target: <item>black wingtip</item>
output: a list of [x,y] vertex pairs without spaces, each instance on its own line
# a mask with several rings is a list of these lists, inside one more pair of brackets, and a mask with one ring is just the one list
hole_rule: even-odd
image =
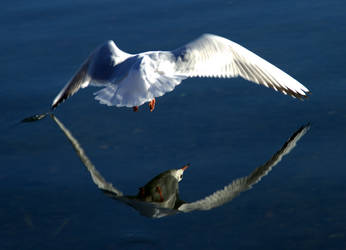
[[52,111],[56,109],[61,103],[65,102],[65,100],[71,95],[69,95],[65,93],[64,94],[60,96],[58,100],[54,100],[54,101],[51,106],[51,109]]
[[62,96],[60,96],[58,100],[55,99],[52,104],[51,106],[51,110],[55,110],[57,106],[59,106],[61,102],[62,102],[66,99],[64,95]]
[[302,125],[299,129],[299,131],[306,129],[310,129],[311,125],[311,122],[307,122],[307,123]]
[[300,130],[305,130],[303,129],[308,130],[311,128],[311,122],[307,122],[306,124],[301,126]]
[[27,117],[22,120],[21,119],[21,123],[35,122],[43,119],[49,114],[51,113],[49,112],[46,113],[38,114],[28,117]]
[[53,104],[52,104],[50,109],[52,110],[50,111],[54,111],[58,105],[57,103]]
[[305,99],[309,98],[309,97],[311,93],[310,91],[306,92],[303,93],[305,94],[301,94],[297,92],[295,92],[291,90],[285,90],[287,89],[283,90],[289,95],[302,101],[306,100]]
[[291,136],[287,141],[285,145],[289,143],[291,141],[298,135],[304,131],[303,135],[310,129],[311,125],[311,123],[309,122],[303,125],[295,132]]
[[304,95],[300,95],[298,98],[302,101],[303,101],[308,98],[310,97],[311,93],[312,92],[308,91],[304,93],[306,94]]

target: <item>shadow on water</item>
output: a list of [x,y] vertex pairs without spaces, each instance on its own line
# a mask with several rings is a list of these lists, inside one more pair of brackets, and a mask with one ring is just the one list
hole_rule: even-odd
[[71,143],[78,156],[90,174],[95,185],[108,196],[116,200],[124,203],[134,208],[142,215],[153,218],[158,218],[179,213],[185,213],[197,210],[209,210],[220,206],[231,201],[242,192],[249,190],[253,185],[257,183],[266,175],[281,161],[284,156],[290,153],[297,143],[309,129],[311,125],[304,125],[292,134],[290,138],[283,145],[266,163],[255,169],[247,176],[236,179],[221,189],[202,199],[192,202],[187,202],[180,199],[179,192],[179,183],[182,179],[183,173],[188,168],[188,164],[179,169],[172,169],[159,174],[151,180],[145,186],[140,187],[137,195],[125,195],[103,177],[90,160],[77,140],[72,134],[57,117],[52,114],[50,116]]

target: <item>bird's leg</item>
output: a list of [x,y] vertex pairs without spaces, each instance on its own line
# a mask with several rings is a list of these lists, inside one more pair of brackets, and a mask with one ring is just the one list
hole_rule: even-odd
[[138,110],[138,106],[134,106],[133,109],[134,112],[137,112]]
[[152,112],[154,110],[156,101],[154,97],[149,103],[150,112]]
[[161,188],[158,186],[157,185],[156,190],[159,194],[160,196],[160,201],[163,202],[164,200],[164,198],[162,194]]

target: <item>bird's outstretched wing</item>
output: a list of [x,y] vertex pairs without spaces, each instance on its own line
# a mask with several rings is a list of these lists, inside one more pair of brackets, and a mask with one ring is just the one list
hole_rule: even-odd
[[122,192],[113,187],[112,183],[107,182],[103,177],[97,170],[85,153],[83,149],[77,140],[72,134],[62,123],[57,117],[52,114],[51,115],[51,116],[53,120],[59,127],[66,136],[67,138],[71,143],[74,149],[82,162],[89,172],[91,176],[93,181],[98,187],[100,189],[106,193],[107,194],[113,196],[123,196]]
[[102,86],[106,85],[111,84],[113,79],[115,67],[118,64],[122,62],[131,55],[122,51],[116,46],[114,42],[110,40],[103,44],[93,51],[81,66],[72,78],[66,85],[58,94],[53,101],[51,108],[54,109],[61,103],[74,94],[81,88],[85,88],[91,83],[98,86]]
[[[108,196],[129,205],[130,206],[139,211],[142,215],[153,218],[159,218],[170,215],[176,214],[178,211],[170,207],[169,203],[173,203],[169,200],[165,201],[165,203],[148,202],[144,202],[136,198],[136,196],[126,196],[120,191],[113,186],[112,183],[106,181],[104,178],[97,170],[85,153],[83,149],[75,137],[71,133],[62,123],[57,117],[51,114],[53,120],[59,127],[66,136],[71,143],[74,149],[82,162],[87,169],[91,176],[93,181],[99,189],[105,193]],[[174,196],[170,197],[175,200]]]
[[182,204],[177,210],[184,212],[189,212],[195,210],[209,210],[216,207],[220,206],[230,201],[242,192],[248,190],[255,184],[260,181],[262,177],[268,174],[272,169],[275,166],[281,161],[282,157],[288,154],[296,145],[296,144],[301,138],[309,129],[309,125],[307,125],[302,127],[293,134],[282,147],[279,151],[272,156],[265,164],[257,168],[249,175],[235,180],[230,184],[208,196],[202,199],[195,202]]
[[189,77],[241,77],[253,82],[272,88],[277,91],[299,98],[305,98],[310,91],[296,80],[275,66],[238,44],[222,37],[210,34],[204,34],[204,35],[180,48],[173,51],[176,61],[176,74]]
[[90,63],[91,58],[89,57],[82,65],[72,78],[58,94],[54,99],[51,108],[54,109],[61,103],[74,94],[81,88],[87,87],[89,84],[91,79],[89,75],[88,74],[88,70]]

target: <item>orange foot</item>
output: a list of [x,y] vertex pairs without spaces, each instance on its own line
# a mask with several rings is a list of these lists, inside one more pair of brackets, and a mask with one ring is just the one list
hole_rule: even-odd
[[156,101],[154,97],[149,103],[150,112],[152,112],[154,110]]
[[164,200],[164,198],[162,194],[161,189],[158,185],[156,188],[157,193],[158,192],[160,196],[160,202],[163,202]]
[[137,112],[138,110],[138,106],[134,106],[133,109],[134,112]]

